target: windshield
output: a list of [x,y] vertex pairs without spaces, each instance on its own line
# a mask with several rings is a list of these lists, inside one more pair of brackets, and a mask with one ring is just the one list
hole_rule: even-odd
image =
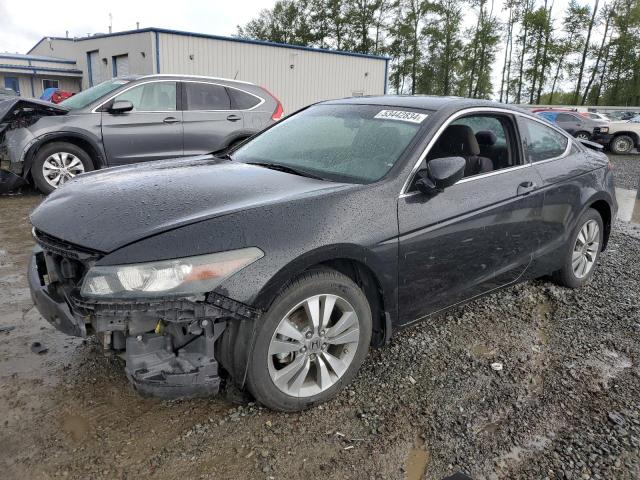
[[127,80],[117,79],[113,79],[101,83],[88,89],[78,93],[62,102],[59,104],[70,109],[79,109],[87,106],[96,100],[114,90],[127,83]]
[[430,112],[393,107],[365,105],[317,105],[282,121],[232,153],[233,160],[246,163],[278,165],[326,179],[354,183],[369,183],[380,179],[388,172],[415,136]]

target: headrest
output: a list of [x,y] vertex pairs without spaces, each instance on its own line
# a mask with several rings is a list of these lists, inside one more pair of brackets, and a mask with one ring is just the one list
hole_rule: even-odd
[[442,134],[438,142],[438,150],[450,155],[472,156],[476,156],[480,154],[480,148],[471,128],[465,125],[449,125]]
[[490,131],[480,131],[475,134],[478,144],[487,146],[491,146],[495,144],[497,140],[497,137],[494,132]]

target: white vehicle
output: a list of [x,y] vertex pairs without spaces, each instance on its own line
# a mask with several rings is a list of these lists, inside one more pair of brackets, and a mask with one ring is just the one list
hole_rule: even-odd
[[602,113],[594,112],[581,112],[580,114],[585,117],[594,120],[600,120],[608,122],[612,121],[610,120],[612,119]]

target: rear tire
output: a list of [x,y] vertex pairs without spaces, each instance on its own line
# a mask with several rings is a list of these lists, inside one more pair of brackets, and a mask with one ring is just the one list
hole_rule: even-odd
[[326,401],[337,393],[354,378],[366,357],[371,339],[372,325],[371,309],[364,293],[350,278],[334,270],[323,269],[306,272],[293,281],[274,301],[271,307],[258,321],[255,344],[249,356],[247,370],[247,386],[257,400],[271,409],[290,412],[304,409]]
[[603,222],[599,213],[594,209],[588,209],[580,218],[576,225],[566,249],[564,266],[553,276],[558,284],[571,288],[578,288],[588,283],[593,275],[603,243]]
[[36,186],[42,193],[46,194],[50,193],[77,175],[94,169],[93,163],[90,157],[85,150],[73,144],[66,142],[53,142],[43,146],[36,154],[31,170],[31,175]]
[[634,146],[634,141],[632,137],[628,135],[618,135],[611,141],[610,145],[610,149],[612,153],[617,154],[628,154],[633,150]]

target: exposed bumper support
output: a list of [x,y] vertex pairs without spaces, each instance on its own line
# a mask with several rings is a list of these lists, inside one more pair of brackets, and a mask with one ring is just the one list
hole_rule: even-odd
[[214,355],[214,343],[224,330],[226,323],[213,323],[206,320],[201,322],[204,333],[174,352],[171,336],[148,334],[128,337],[126,343],[126,373],[135,390],[146,396],[153,396],[165,399],[187,398],[214,395],[218,393],[220,384],[217,362]]
[[218,392],[220,383],[218,363],[214,345],[227,326],[228,321],[239,320],[253,320],[259,317],[260,311],[222,295],[211,293],[202,301],[184,299],[136,301],[102,301],[88,300],[71,293],[62,302],[49,293],[47,265],[40,247],[34,250],[29,269],[29,284],[33,301],[43,317],[59,330],[67,334],[85,337],[89,332],[101,335],[106,349],[125,350],[126,374],[139,394],[169,399],[212,395]]
[[0,194],[8,193],[16,190],[27,185],[28,183],[24,178],[17,174],[6,170],[0,169]]

